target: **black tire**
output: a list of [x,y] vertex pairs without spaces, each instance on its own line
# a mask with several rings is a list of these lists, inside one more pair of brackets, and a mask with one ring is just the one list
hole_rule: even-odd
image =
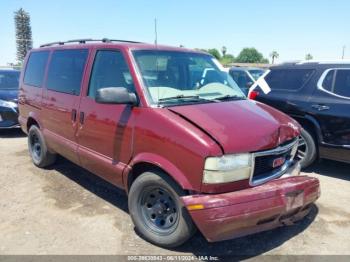
[[170,178],[162,172],[158,171],[152,171],[141,174],[133,183],[130,189],[128,203],[130,214],[137,231],[143,238],[152,243],[162,247],[171,248],[179,246],[192,237],[196,229],[189,214],[178,197],[185,195],[184,191]]
[[317,150],[315,140],[311,134],[310,132],[305,129],[302,129],[300,138],[299,139],[299,145],[297,155],[297,159],[300,160],[300,164],[303,169],[308,167],[309,166],[316,160],[317,156]]
[[28,135],[28,146],[30,155],[32,160],[35,165],[41,168],[47,167],[48,166],[52,164],[56,161],[56,154],[49,152],[43,136],[41,131],[40,130],[36,125],[32,125],[29,130]]

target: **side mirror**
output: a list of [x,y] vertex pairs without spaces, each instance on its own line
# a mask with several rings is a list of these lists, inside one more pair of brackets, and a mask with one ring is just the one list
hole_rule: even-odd
[[105,104],[127,104],[136,105],[137,103],[137,98],[135,93],[129,93],[129,92],[126,88],[122,87],[105,87],[107,88],[102,88],[96,91],[95,101],[98,103]]

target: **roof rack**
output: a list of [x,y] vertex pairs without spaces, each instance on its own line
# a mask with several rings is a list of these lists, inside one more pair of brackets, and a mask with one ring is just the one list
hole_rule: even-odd
[[84,44],[87,42],[99,42],[108,43],[115,42],[132,43],[143,43],[141,42],[125,40],[113,39],[104,38],[102,39],[78,39],[65,41],[61,41],[49,43],[41,45],[39,46],[42,47],[46,47],[56,45],[63,45],[69,43],[75,43]]
[[312,63],[323,64],[349,64],[350,62],[350,60],[344,60],[340,59],[338,60],[308,60],[299,62],[298,64],[308,64]]
[[290,61],[286,61],[279,64],[275,64],[278,65],[295,65],[301,62],[300,60],[294,60]]

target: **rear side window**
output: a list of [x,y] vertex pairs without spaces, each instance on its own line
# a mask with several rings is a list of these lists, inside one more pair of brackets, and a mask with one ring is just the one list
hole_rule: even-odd
[[45,70],[49,54],[49,52],[47,51],[42,51],[38,52],[32,52],[29,57],[26,67],[26,69],[24,77],[24,84],[32,86],[41,87],[44,77]]
[[265,78],[266,81],[272,90],[287,90],[294,91],[299,89],[303,87],[305,83],[309,80],[314,71],[315,70],[309,69],[290,69],[292,70],[284,69],[275,69],[277,70],[272,70]]
[[134,87],[132,78],[129,69],[125,60],[121,52],[113,50],[99,50],[96,54],[92,72],[90,81],[89,85],[89,89],[88,96],[94,98],[97,90],[101,88],[110,87],[123,87],[127,89],[132,92],[134,91]]
[[334,78],[335,70],[330,70],[332,71],[329,71],[324,79],[323,84],[322,82],[322,87],[327,90],[332,92]]
[[81,49],[77,50],[58,50],[53,52],[49,68],[48,74],[47,85],[47,89],[59,92],[64,93],[75,95],[79,95],[80,91],[81,83],[86,62],[88,53],[88,49]]
[[334,90],[333,92],[338,95],[340,95],[346,97],[350,97],[350,70],[337,70],[336,75],[334,86]]

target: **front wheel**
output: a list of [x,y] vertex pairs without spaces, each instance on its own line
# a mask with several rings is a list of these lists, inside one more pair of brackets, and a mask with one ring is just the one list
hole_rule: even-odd
[[169,248],[179,246],[188,240],[195,233],[195,227],[186,209],[182,204],[179,197],[184,195],[183,190],[165,174],[156,170],[155,172],[146,172],[141,175],[135,180],[130,189],[128,205],[130,214],[137,230],[146,240],[157,245]]
[[315,160],[317,156],[317,152],[316,145],[315,141],[313,137],[307,130],[303,129],[302,128],[301,134],[299,138],[299,144],[296,158],[300,161],[301,168],[305,168],[311,165]]

